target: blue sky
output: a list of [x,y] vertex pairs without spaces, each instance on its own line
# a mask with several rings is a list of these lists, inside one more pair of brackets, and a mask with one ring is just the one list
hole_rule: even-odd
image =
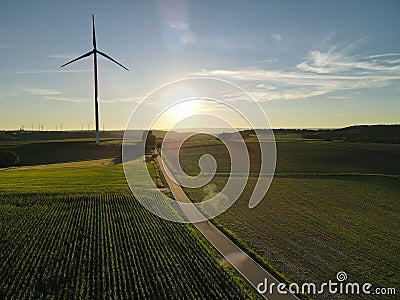
[[[123,129],[136,105],[150,92],[171,81],[194,76],[210,76],[230,81],[244,88],[256,99],[267,115],[272,127],[307,128],[340,127],[357,124],[399,124],[400,98],[400,1],[174,1],[10,1],[0,4],[0,129],[19,129],[23,123],[27,129],[43,124],[45,129],[53,130],[63,124],[63,129],[80,129],[82,125],[93,127],[93,59],[87,58],[61,69],[62,64],[91,50],[91,13],[95,14],[98,49],[108,54],[129,68],[129,72],[106,60],[99,60],[100,102],[100,123],[107,129]],[[233,103],[242,100],[233,95],[229,100]]]

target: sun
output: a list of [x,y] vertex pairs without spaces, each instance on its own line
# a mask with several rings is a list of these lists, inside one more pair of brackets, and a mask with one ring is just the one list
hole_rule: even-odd
[[196,114],[200,106],[199,102],[193,99],[189,99],[181,102],[170,107],[167,111],[171,118],[172,117],[178,120],[180,120],[191,116]]
[[168,116],[173,119],[178,120],[186,118],[196,113],[200,105],[198,101],[196,101],[197,94],[195,90],[191,88],[187,87],[180,87],[178,88],[174,88],[170,90],[166,91],[165,95],[164,102],[165,107],[168,107],[167,112]]
[[162,101],[162,105],[165,109],[157,118],[153,125],[153,128],[164,129],[168,129],[172,128],[179,123],[184,120],[188,120],[191,116],[197,115],[202,113],[202,101],[199,96],[195,89],[185,86],[175,87],[164,92],[163,93]]

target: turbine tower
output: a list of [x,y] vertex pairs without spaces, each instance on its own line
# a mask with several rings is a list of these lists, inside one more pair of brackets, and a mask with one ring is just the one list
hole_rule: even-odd
[[98,74],[97,67],[97,54],[99,54],[112,61],[128,71],[130,70],[106,54],[98,50],[97,51],[96,43],[95,28],[94,19],[94,15],[92,15],[93,45],[93,50],[79,57],[72,60],[61,66],[62,67],[63,67],[71,63],[91,55],[93,54],[94,58],[94,83],[95,89],[94,94],[95,110],[96,140],[96,144],[100,143],[99,142],[99,121],[98,100],[98,83],[97,72]]

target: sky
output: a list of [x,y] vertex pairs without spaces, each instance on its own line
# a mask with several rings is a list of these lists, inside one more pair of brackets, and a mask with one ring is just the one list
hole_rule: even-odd
[[[15,130],[24,126],[25,130],[37,130],[40,123],[45,130],[94,129],[93,60],[91,56],[63,68],[59,67],[72,59],[92,50],[91,14],[95,14],[97,48],[129,68],[129,72],[105,59],[99,58],[100,127],[107,130],[124,129],[132,113],[139,104],[150,111],[159,109],[163,100],[146,102],[146,96],[170,82],[193,77],[211,77],[231,82],[247,91],[255,100],[266,115],[272,128],[333,128],[361,124],[399,124],[400,98],[400,1],[256,1],[192,1],[182,0],[160,1],[21,1],[3,1],[0,5],[0,130]],[[223,115],[226,108],[212,109],[205,103],[195,103],[176,110],[175,117],[209,111]],[[233,94],[226,100],[231,106],[244,101],[240,95]],[[139,117],[133,124],[139,128],[145,126]],[[212,126],[209,121],[195,126]],[[256,126],[265,126],[255,120]],[[169,115],[174,119],[174,110]]]

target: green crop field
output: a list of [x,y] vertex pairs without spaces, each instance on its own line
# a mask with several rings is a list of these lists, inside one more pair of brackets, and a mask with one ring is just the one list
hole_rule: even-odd
[[[98,152],[71,155],[73,160],[80,156],[91,159],[83,162],[61,163],[53,165],[38,165],[46,160],[46,145],[36,143],[32,145],[16,146],[42,149],[44,153],[32,153],[31,158],[36,166],[0,169],[0,299],[216,299],[258,299],[256,293],[226,265],[215,251],[191,225],[168,222],[146,211],[131,194],[125,181],[121,164],[115,164],[112,157],[93,160],[99,156]],[[66,154],[77,150],[75,143],[53,142],[48,146]],[[80,144],[80,148],[87,149],[94,146],[90,144]],[[57,157],[53,155],[50,160],[55,161]],[[19,149],[21,154],[28,150]],[[61,154],[60,161],[66,161]]]
[[[228,268],[217,253],[191,225],[167,222],[151,214],[141,206],[129,191],[119,161],[120,142],[115,140],[103,141],[99,147],[87,141],[65,141],[5,143],[0,148],[17,152],[24,167],[0,169],[0,298],[33,299],[253,299],[259,297],[235,272]],[[259,150],[254,140],[247,140],[251,161],[251,175],[244,193],[234,205],[212,221],[260,263],[278,273],[287,281],[299,283],[309,282],[322,283],[335,278],[337,272],[345,270],[351,282],[370,282],[375,287],[399,287],[400,260],[398,256],[400,241],[400,175],[398,169],[400,162],[397,145],[312,141],[308,141],[296,136],[279,136],[277,144],[278,155],[276,175],[265,198],[254,210],[246,206],[255,182],[260,160]],[[225,185],[230,169],[230,164],[227,150],[218,140],[203,137],[187,141],[180,153],[183,169],[192,176],[200,171],[197,162],[202,154],[211,153],[218,162],[217,173],[211,183],[211,190],[218,191]],[[193,201],[201,201],[209,196],[208,188],[185,189]],[[164,187],[158,166],[148,161],[148,167],[158,187]],[[341,299],[326,293],[317,299]],[[364,299],[386,299],[381,297],[368,296]]]
[[[400,258],[398,254],[400,249],[400,156],[396,154],[397,145],[351,143],[298,140],[288,140],[283,137],[277,137],[277,165],[276,174],[268,193],[255,209],[248,209],[248,201],[257,178],[255,173],[251,173],[246,189],[238,201],[223,214],[215,218],[213,222],[255,256],[258,260],[276,271],[289,281],[301,284],[307,282],[321,283],[336,279],[336,273],[343,270],[347,273],[349,282],[370,283],[375,287],[400,287]],[[218,162],[217,174],[210,183],[215,192],[221,190],[227,180],[230,168],[229,157],[223,145],[216,145],[215,140],[205,141],[199,147],[188,140],[181,151],[180,158],[183,169],[190,175],[196,175],[200,170],[196,162],[202,154],[208,153],[214,156]],[[254,141],[248,139],[247,144],[251,159],[251,171],[256,171],[260,160],[258,150]],[[193,201],[201,201],[206,198],[210,188],[187,189],[186,191]],[[356,299],[385,299],[385,296],[358,295]],[[326,293],[316,299],[343,299],[339,296]]]

